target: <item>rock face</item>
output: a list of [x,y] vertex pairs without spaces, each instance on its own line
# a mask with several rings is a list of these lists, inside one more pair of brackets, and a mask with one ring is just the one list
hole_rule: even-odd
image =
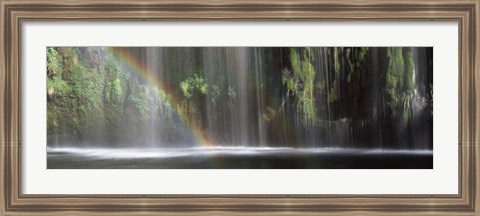
[[47,52],[48,100],[47,104],[48,146],[108,147],[180,147],[211,146],[335,148],[433,149],[433,48],[427,47],[217,47],[125,47],[121,48],[101,47],[48,47]]

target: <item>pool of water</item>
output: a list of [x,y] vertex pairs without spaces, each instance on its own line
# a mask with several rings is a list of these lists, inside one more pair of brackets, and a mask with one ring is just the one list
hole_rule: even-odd
[[207,148],[181,148],[177,149],[161,148],[121,148],[117,149],[107,148],[47,148],[47,169],[53,169],[433,169],[433,152],[429,150],[393,150],[371,149],[347,149],[325,148],[279,148],[257,147],[209,147]]

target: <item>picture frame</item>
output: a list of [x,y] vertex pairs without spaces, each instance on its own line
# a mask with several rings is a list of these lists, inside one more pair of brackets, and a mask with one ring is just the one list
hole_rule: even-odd
[[[464,1],[456,0],[434,1],[429,0],[411,1],[377,1],[373,0],[359,1],[322,1],[318,0],[292,1],[275,1],[271,0],[253,1],[226,1],[206,0],[201,2],[184,0],[178,1],[135,1],[125,0],[113,1],[109,0],[97,1],[84,0],[76,1],[61,1],[39,0],[26,1],[4,0],[0,2],[0,42],[0,85],[3,89],[0,93],[1,104],[0,111],[0,175],[0,215],[63,215],[68,214],[91,215],[207,215],[217,214],[224,215],[356,215],[360,214],[377,215],[473,215],[479,214],[479,149],[480,138],[478,130],[480,107],[478,103],[480,96],[478,72],[480,51],[479,40],[479,20],[480,4],[478,0]],[[354,22],[363,21],[387,23],[392,22],[435,22],[450,21],[459,23],[459,69],[459,138],[458,147],[459,153],[458,194],[281,194],[191,194],[187,195],[161,194],[22,194],[22,81],[22,23],[27,22],[50,22],[61,21],[84,22],[219,22],[224,21],[247,22]]]

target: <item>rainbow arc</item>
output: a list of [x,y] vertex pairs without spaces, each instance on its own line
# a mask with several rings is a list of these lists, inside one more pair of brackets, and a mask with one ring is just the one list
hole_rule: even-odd
[[182,110],[180,109],[181,101],[174,97],[170,97],[174,94],[170,94],[171,91],[167,88],[164,82],[153,73],[153,71],[149,70],[146,64],[142,63],[142,60],[135,56],[129,53],[127,48],[117,47],[112,47],[110,49],[116,57],[120,59],[129,66],[136,73],[151,85],[157,88],[164,96],[167,101],[173,108],[183,122],[189,129],[197,141],[201,146],[207,147],[211,144],[211,140],[207,134],[195,123],[194,119]]

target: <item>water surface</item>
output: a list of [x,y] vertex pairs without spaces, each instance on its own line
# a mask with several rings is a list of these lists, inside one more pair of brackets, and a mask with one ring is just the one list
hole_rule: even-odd
[[53,169],[433,169],[433,154],[431,150],[397,150],[363,149],[319,148],[286,148],[252,147],[210,147],[208,148],[143,148],[139,149],[127,148],[114,149],[104,148],[49,148],[47,156],[47,169]]

